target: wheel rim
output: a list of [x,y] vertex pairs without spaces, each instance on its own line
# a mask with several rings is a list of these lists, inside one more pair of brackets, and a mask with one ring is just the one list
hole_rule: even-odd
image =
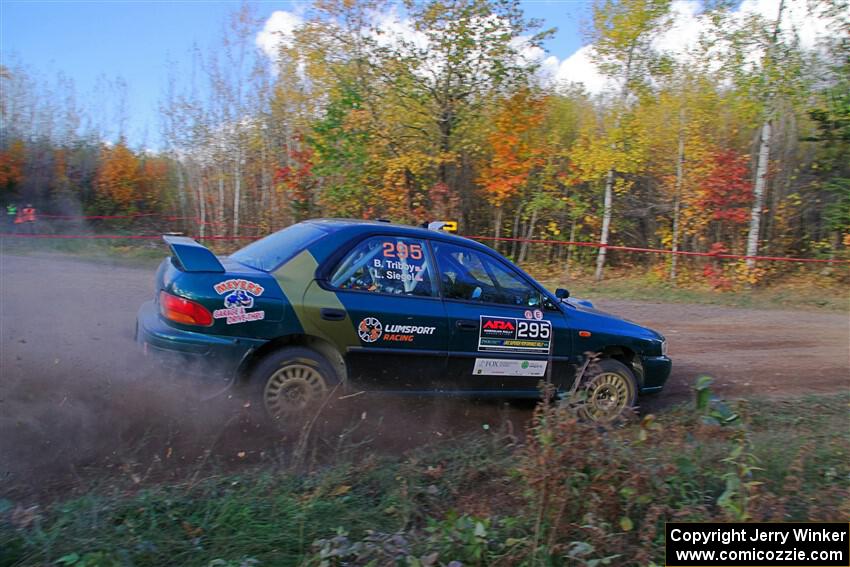
[[327,389],[325,380],[315,368],[302,364],[290,364],[279,369],[269,378],[266,384],[263,395],[265,407],[271,416],[276,417],[305,409],[312,403],[322,399]]
[[622,415],[629,402],[631,389],[627,378],[615,372],[605,372],[596,376],[588,385],[587,389],[586,410],[590,418],[596,421],[611,421]]

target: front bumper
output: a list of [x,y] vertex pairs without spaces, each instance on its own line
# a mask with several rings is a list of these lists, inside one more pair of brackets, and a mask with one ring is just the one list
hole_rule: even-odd
[[672,367],[672,362],[670,358],[666,356],[642,356],[641,361],[643,368],[643,383],[640,389],[641,394],[657,392],[661,390],[669,377]]
[[180,364],[189,364],[185,369],[190,373],[207,374],[210,368],[217,372],[231,374],[235,372],[250,353],[267,341],[240,337],[228,337],[195,332],[176,328],[169,325],[163,320],[154,301],[148,301],[141,306],[137,315],[136,340],[144,346],[146,353],[155,353],[165,360]]

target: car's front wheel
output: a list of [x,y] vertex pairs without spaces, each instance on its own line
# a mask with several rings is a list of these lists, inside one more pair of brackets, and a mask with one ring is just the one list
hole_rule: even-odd
[[325,358],[311,349],[302,347],[287,347],[265,357],[251,372],[250,381],[262,402],[267,415],[274,420],[303,416],[308,411],[318,408],[336,382],[334,370]]
[[587,377],[582,387],[584,391],[584,401],[581,407],[581,412],[585,417],[594,421],[609,423],[626,416],[636,403],[637,393],[637,384],[633,373],[625,364],[613,359],[602,359],[596,365],[595,372]]

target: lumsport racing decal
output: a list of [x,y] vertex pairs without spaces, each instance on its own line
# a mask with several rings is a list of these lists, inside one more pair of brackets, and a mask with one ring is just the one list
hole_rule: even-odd
[[383,328],[381,323],[377,318],[371,317],[366,317],[358,324],[358,334],[361,340],[367,343],[373,343],[379,340],[383,333]]
[[224,308],[215,310],[213,314],[213,319],[225,319],[227,325],[263,320],[265,316],[265,312],[261,310],[257,311],[247,311],[254,307],[254,298],[263,294],[264,288],[260,285],[246,279],[229,279],[214,285],[214,290],[220,295],[224,295]]
[[383,342],[405,342],[410,343],[414,342],[416,336],[429,336],[433,334],[437,328],[433,326],[427,326],[403,324],[389,324],[385,326],[376,317],[366,317],[358,325],[358,334],[361,340],[367,343],[374,343],[380,340]]
[[541,377],[545,375],[548,361],[522,360],[488,359],[476,359],[473,370],[474,375],[493,376],[518,376]]
[[552,332],[551,322],[544,320],[523,319],[480,315],[480,330],[478,351],[503,352],[529,352],[546,354],[550,353]]

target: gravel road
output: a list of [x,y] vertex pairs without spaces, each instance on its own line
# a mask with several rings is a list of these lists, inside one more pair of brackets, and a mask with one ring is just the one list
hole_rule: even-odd
[[[185,479],[216,466],[286,462],[298,432],[284,433],[263,427],[246,400],[225,394],[212,400],[203,400],[194,381],[180,377],[180,369],[166,370],[141,354],[132,339],[137,307],[153,295],[153,269],[132,268],[53,255],[14,256],[0,253],[0,496],[34,499],[88,489],[107,469],[138,484],[152,481]],[[707,305],[598,300],[596,306],[658,330],[667,336],[675,369],[663,393],[642,399],[643,409],[657,412],[690,396],[690,386],[700,373],[715,377],[714,392],[724,397],[794,397],[809,393],[847,392],[850,387],[850,318],[847,313],[742,309]],[[429,440],[445,438],[481,427],[494,431],[521,431],[530,414],[531,405],[506,405],[495,402],[396,400],[373,403],[363,399],[345,410],[351,420],[345,427],[315,441],[317,448],[335,452],[369,449],[403,451]]]

